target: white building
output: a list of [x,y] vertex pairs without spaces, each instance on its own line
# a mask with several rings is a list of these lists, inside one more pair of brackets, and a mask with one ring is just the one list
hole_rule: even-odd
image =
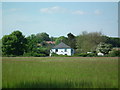
[[61,43],[53,47],[50,51],[50,57],[52,53],[55,53],[59,55],[66,55],[70,56],[74,54],[74,49],[73,49],[69,46],[62,42]]
[[96,54],[99,56],[104,56],[104,54],[100,52]]

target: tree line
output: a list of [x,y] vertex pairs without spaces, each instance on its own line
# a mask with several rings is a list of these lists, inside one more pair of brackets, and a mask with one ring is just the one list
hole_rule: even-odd
[[[84,54],[85,56],[85,53],[90,52],[94,53],[94,55],[98,52],[103,52],[101,53],[108,54],[113,48],[117,48],[120,47],[120,38],[109,37],[104,35],[100,32],[91,32],[89,33],[84,31],[82,34],[76,36],[71,33],[69,33],[68,32],[67,37],[63,36],[57,37],[51,37],[45,32],[34,34],[29,35],[31,36],[26,37],[23,35],[21,31],[17,30],[18,31],[13,31],[12,33],[8,35],[4,35],[0,41],[2,41],[2,55],[5,56],[33,56],[38,57],[45,56],[49,56],[49,52],[52,47],[60,43],[61,41],[70,46],[70,47],[75,49],[75,55],[81,56],[79,55]],[[48,43],[46,42],[50,41],[53,43]],[[117,50],[117,54],[118,56],[118,52]]]

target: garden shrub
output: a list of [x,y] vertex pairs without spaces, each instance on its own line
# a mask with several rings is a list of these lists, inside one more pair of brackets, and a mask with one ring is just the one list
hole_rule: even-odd
[[108,56],[115,57],[119,57],[120,55],[120,50],[112,50],[108,55]]
[[28,57],[32,57],[30,56],[37,57],[45,57],[46,55],[47,54],[33,52],[28,52],[30,53],[26,53],[22,56]]
[[72,56],[64,55],[59,55],[55,53],[52,53],[51,56],[54,57],[70,57]]
[[87,53],[89,54],[85,53],[77,53],[75,54],[74,55],[74,56],[83,57],[93,57],[97,55],[94,53]]

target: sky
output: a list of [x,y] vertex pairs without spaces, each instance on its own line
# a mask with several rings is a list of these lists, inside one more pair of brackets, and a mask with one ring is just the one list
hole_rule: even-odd
[[62,36],[67,36],[68,33],[72,33],[75,35],[80,35],[83,31],[92,32],[101,32],[105,35],[113,37],[117,37],[118,35],[118,3],[116,2],[2,2],[2,36],[5,35],[7,35],[16,30],[20,30],[23,34],[23,35],[28,36],[32,34],[36,34],[38,33],[45,32],[49,34],[49,36],[57,37]]

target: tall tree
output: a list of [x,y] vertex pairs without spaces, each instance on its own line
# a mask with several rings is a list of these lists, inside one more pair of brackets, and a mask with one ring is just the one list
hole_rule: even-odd
[[118,37],[113,37],[103,36],[104,40],[105,38],[105,43],[110,44],[112,44],[113,47],[120,47],[120,38]]
[[68,45],[72,48],[76,49],[76,40],[75,36],[71,33],[69,33],[67,34],[68,38]]
[[110,50],[111,52],[112,46],[111,44],[107,44],[102,42],[100,42],[100,45],[99,43],[96,49],[97,52],[102,52],[100,53],[108,54],[109,52]]
[[48,34],[44,32],[42,33],[40,33],[36,34],[36,36],[38,43],[40,43],[44,41],[49,41],[50,39]]
[[3,55],[17,55],[15,56],[23,55],[24,51],[25,53],[26,47],[26,40],[25,35],[24,37],[20,31],[15,31],[13,32],[9,35],[7,35],[3,36],[2,41],[2,49]]
[[27,42],[27,52],[32,52],[35,47],[36,49],[37,42],[38,42],[36,37],[37,36],[33,34],[31,35],[27,37],[26,36]]
[[55,41],[57,45],[58,44],[61,42],[64,42],[65,44],[69,43],[67,41],[67,37],[63,36],[58,37]]
[[77,44],[77,49],[81,52],[95,51],[95,50],[97,46],[100,42],[104,42],[104,38],[103,40],[102,35],[100,32],[93,32],[89,33],[84,33],[80,35],[77,37],[77,41],[76,46]]

